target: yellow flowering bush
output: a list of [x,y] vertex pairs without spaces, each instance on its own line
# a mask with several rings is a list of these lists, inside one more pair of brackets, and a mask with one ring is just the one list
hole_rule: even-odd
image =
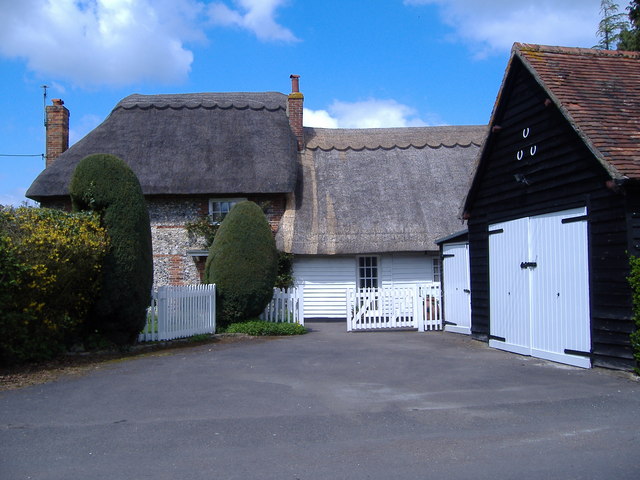
[[0,266],[0,288],[9,294],[0,305],[0,359],[7,361],[17,361],[47,358],[56,353],[68,343],[75,340],[81,326],[100,289],[101,268],[103,259],[109,249],[108,237],[97,215],[87,212],[72,214],[58,210],[25,207],[15,208],[1,207],[0,212],[0,248],[7,263],[4,267],[4,276]]

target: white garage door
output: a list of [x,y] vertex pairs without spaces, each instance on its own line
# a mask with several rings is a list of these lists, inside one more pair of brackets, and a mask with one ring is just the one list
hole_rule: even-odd
[[527,355],[531,355],[577,366],[590,367],[589,352],[591,347],[590,332],[586,208],[580,208],[494,224],[489,227],[490,304],[490,346]]
[[469,247],[467,242],[459,244],[443,244],[443,281],[445,330],[456,333],[471,334],[470,286],[469,263]]

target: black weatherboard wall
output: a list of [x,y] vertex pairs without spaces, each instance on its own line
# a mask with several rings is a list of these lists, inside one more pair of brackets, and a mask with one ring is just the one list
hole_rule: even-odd
[[638,205],[637,195],[631,190],[618,188],[547,94],[517,57],[513,56],[494,115],[493,122],[466,205],[469,231],[472,303],[472,335],[487,340],[490,330],[489,299],[489,255],[488,226],[493,223],[578,207],[588,207],[589,273],[592,355],[593,364],[618,368],[631,368],[634,364],[629,339],[633,326],[631,319],[631,293],[626,281],[628,273],[628,249],[634,245],[628,225],[635,218],[629,205]]

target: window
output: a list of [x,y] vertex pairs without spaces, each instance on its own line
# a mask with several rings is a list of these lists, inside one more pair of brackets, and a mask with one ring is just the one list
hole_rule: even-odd
[[363,256],[358,258],[358,284],[359,288],[378,288],[378,256]]
[[241,198],[229,198],[225,199],[209,199],[209,214],[215,223],[219,223],[226,215],[231,209],[234,205],[247,199]]
[[436,282],[440,282],[441,280],[441,261],[439,257],[433,257],[433,281]]

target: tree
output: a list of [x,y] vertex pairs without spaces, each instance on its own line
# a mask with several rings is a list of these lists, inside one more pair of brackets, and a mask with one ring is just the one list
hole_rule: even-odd
[[627,8],[629,21],[629,28],[624,27],[620,34],[620,41],[616,47],[620,50],[640,51],[640,0],[633,0]]
[[92,210],[98,212],[110,238],[111,248],[104,259],[101,294],[93,307],[88,325],[115,343],[121,345],[134,342],[146,321],[146,310],[150,303],[153,275],[152,248],[149,215],[139,182],[134,172],[119,158],[106,154],[94,154],[81,160],[75,170],[69,187],[74,210]]
[[221,327],[259,315],[272,298],[278,267],[278,254],[272,232],[261,208],[253,202],[243,201],[234,206],[221,223],[210,249],[205,269],[204,283],[216,283],[218,323]]
[[602,16],[596,34],[600,38],[600,42],[593,48],[597,48],[609,50],[616,46],[621,37],[621,32],[627,28],[628,24],[625,13],[618,13],[619,6],[611,0],[601,0],[601,4],[600,11]]

